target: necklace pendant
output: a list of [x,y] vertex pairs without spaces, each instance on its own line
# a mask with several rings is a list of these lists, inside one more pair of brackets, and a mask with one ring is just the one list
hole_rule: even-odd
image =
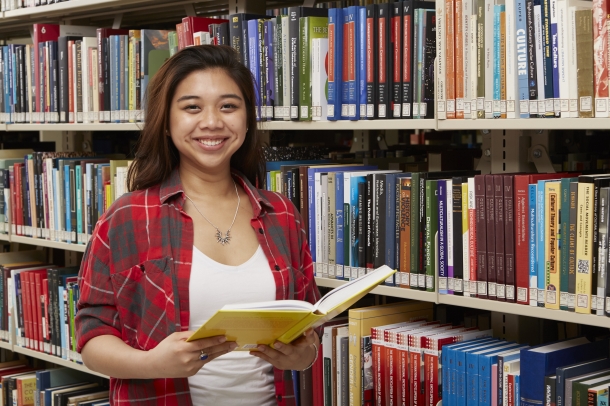
[[221,231],[217,229],[216,238],[217,238],[217,242],[224,246],[225,245],[229,243],[231,238],[230,234],[230,230],[228,230],[224,237]]

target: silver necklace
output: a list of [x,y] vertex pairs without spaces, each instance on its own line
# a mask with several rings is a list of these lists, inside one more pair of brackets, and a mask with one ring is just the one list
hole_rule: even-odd
[[211,225],[216,229],[216,234],[217,242],[221,244],[221,245],[225,245],[229,243],[231,238],[230,233],[236,219],[238,212],[240,204],[240,198],[235,181],[233,181],[235,188],[236,193],[238,200],[238,202],[234,217],[231,225],[227,231],[224,236],[220,229],[213,224],[198,208],[191,198],[185,193],[185,197],[192,203],[194,207],[203,218]]

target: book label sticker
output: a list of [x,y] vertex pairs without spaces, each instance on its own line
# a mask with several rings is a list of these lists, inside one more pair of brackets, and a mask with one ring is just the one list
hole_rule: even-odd
[[586,308],[588,304],[589,300],[589,296],[586,294],[578,294],[577,297],[577,307],[582,308]]
[[455,282],[454,278],[448,278],[448,289],[451,290],[455,290]]
[[506,102],[506,111],[509,112],[515,112],[515,101],[513,100],[509,100],[507,101]]
[[560,306],[563,307],[568,307],[569,295],[567,292],[561,292],[560,295]]
[[477,291],[479,295],[487,295],[487,282],[481,281],[482,282],[478,282],[478,287]]
[[425,288],[426,284],[426,275],[420,274],[418,280],[418,286],[422,288]]
[[541,289],[540,288],[537,292],[537,302],[543,304],[545,303],[545,290]]
[[506,288],[505,285],[498,284],[497,287],[497,297],[499,298],[503,298],[507,297],[504,295],[506,294],[505,289]]
[[568,308],[573,310],[575,308],[575,304],[576,298],[575,294],[570,293],[568,297]]
[[425,283],[426,283],[425,287],[428,288],[434,288],[434,277],[430,275],[427,275],[425,279]]
[[581,111],[590,112],[592,108],[592,100],[591,96],[580,97],[580,109]]
[[496,291],[497,286],[496,283],[491,282],[489,283],[488,284],[489,296],[497,296],[497,289]]
[[461,279],[454,279],[454,288],[453,290],[457,292],[462,292],[463,290],[463,285],[464,287],[463,280]]
[[530,104],[528,100],[520,100],[519,104],[520,112],[523,113],[529,113],[529,104]]
[[506,286],[506,298],[509,300],[514,301],[515,297],[515,295],[514,286]]
[[546,303],[554,305],[555,303],[556,305],[556,296],[557,292],[553,290],[547,290],[546,293]]
[[464,102],[464,106],[463,111],[464,109],[464,114],[470,115],[471,113],[471,103],[469,102]]
[[[440,277],[439,280],[439,289],[442,290],[447,290],[447,278],[445,277]],[[425,283],[428,283],[428,279],[427,282]],[[428,284],[427,286],[429,286]]]
[[402,116],[405,117],[410,117],[411,113],[411,107],[410,103],[403,103],[402,108]]

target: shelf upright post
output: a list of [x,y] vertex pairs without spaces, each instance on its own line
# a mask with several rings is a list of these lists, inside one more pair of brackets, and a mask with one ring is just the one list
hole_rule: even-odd
[[369,140],[369,130],[354,130],[353,133],[353,140],[350,152],[364,151],[368,151],[370,143]]
[[266,10],[266,2],[263,0],[251,1],[253,0],[229,0],[229,6],[228,8],[229,14],[244,13],[265,14]]
[[483,173],[534,172],[539,166],[534,167],[530,158],[530,152],[531,138],[528,134],[518,130],[483,130],[482,157],[477,168]]

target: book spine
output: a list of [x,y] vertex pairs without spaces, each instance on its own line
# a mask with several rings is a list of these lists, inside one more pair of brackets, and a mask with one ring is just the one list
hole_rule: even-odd
[[505,226],[505,262],[504,266],[505,270],[506,296],[507,301],[512,302],[516,302],[516,289],[517,289],[515,264],[516,260],[515,249],[515,215],[514,178],[512,175],[503,175],[504,216]]
[[551,18],[551,0],[542,0],[542,28],[543,50],[543,62],[544,83],[545,105],[545,115],[550,117],[554,115],[553,105],[554,101],[553,79],[553,53],[552,48],[553,44],[552,35],[553,37]]
[[537,109],[538,117],[542,118],[546,117],[546,101],[545,78],[546,59],[544,53],[544,15],[543,8],[541,4],[541,0],[535,0],[534,7],[534,19],[535,37],[536,57],[537,63],[536,67],[537,83],[537,93],[538,97],[537,104]]
[[373,174],[366,175],[366,193],[364,201],[364,218],[365,222],[364,227],[366,252],[365,257],[365,266],[368,270],[374,268],[374,259],[375,252],[374,241],[375,237],[373,231],[374,224],[375,220],[376,210],[375,202],[376,198],[375,191],[375,178]]
[[289,31],[290,53],[290,90],[291,94],[290,101],[290,116],[291,120],[298,120],[300,116],[299,106],[300,102],[300,80],[301,64],[301,32],[300,21],[301,13],[299,7],[289,8]]
[[593,117],[593,109],[592,105],[594,96],[593,73],[591,66],[593,59],[592,15],[590,10],[576,10],[575,14],[576,22],[577,79],[578,89],[578,95],[579,117]]
[[493,175],[495,203],[495,214],[494,218],[495,230],[495,256],[496,278],[497,287],[496,288],[497,299],[501,301],[506,301],[506,279],[505,256],[505,236],[506,230],[505,207],[503,175]]
[[546,206],[545,185],[546,181],[538,181],[536,196],[536,249],[537,275],[537,297],[538,307],[544,307],[546,288],[545,284],[546,280],[545,268],[546,226],[546,214],[545,210]]
[[456,118],[456,59],[455,57],[456,33],[454,21],[455,17],[456,4],[455,0],[445,0],[444,26],[445,32],[445,89],[447,118],[452,119]]
[[[384,185],[385,199],[385,204],[382,206],[385,213],[381,213],[386,217],[379,217],[385,224],[385,238],[382,237],[384,244],[380,245],[385,249],[382,253],[385,265],[386,265],[393,269],[397,269],[398,265],[396,261],[396,215],[397,211],[396,198],[396,176],[391,174],[382,175],[382,184]],[[397,286],[397,283],[395,275],[391,275],[385,282],[386,285],[391,286]]]
[[558,69],[559,91],[559,101],[561,118],[570,118],[569,101],[569,89],[571,78],[569,77],[568,72],[569,60],[568,62],[569,48],[569,38],[570,32],[569,27],[570,27],[568,15],[568,2],[565,0],[558,0],[557,5],[558,23],[557,21],[558,39]]
[[367,95],[366,106],[366,118],[373,119],[378,117],[377,101],[378,77],[377,68],[378,70],[378,54],[376,51],[378,48],[378,32],[377,5],[371,4],[366,6],[366,91]]
[[538,110],[537,99],[538,99],[537,82],[537,72],[535,24],[534,0],[525,0],[525,16],[527,47],[526,55],[527,57],[527,78],[529,97],[529,106],[528,110],[530,114],[537,114]]
[[420,250],[423,240],[422,230],[420,227],[420,215],[422,208],[420,205],[420,184],[421,174],[416,172],[412,174],[411,185],[410,217],[411,223],[409,239],[410,253],[410,286],[413,290],[419,288],[419,277],[422,260],[420,255],[423,255],[423,250]]
[[309,112],[311,108],[311,95],[310,91],[311,81],[311,77],[309,51],[311,38],[310,37],[309,23],[310,17],[302,17],[299,21],[300,34],[299,51],[299,104],[299,119],[302,121],[309,121],[311,117],[310,117]]
[[507,118],[506,101],[506,81],[507,77],[506,54],[506,48],[507,44],[506,39],[506,13],[504,5],[500,5],[499,18],[499,53],[498,57],[499,61],[495,63],[500,67],[499,99],[500,101],[500,118]]
[[528,73],[529,69],[528,50],[528,41],[526,0],[515,0],[516,10],[516,57],[517,61],[516,70],[518,88],[519,118],[529,118],[529,94]]
[[560,224],[559,219],[561,207],[559,182],[549,182],[545,184],[545,217],[546,222],[545,233],[545,288],[546,292],[545,303],[545,307],[557,310],[559,309],[559,302],[558,293],[560,289],[559,271],[560,267],[559,260],[559,228]]
[[486,68],[485,61],[485,53],[486,41],[492,40],[488,37],[486,38],[485,26],[486,16],[485,0],[477,0],[476,3],[477,27],[477,118],[481,119],[485,117],[485,72]]
[[[560,214],[560,240],[559,244],[560,248],[560,290],[560,296],[559,301],[561,310],[568,310],[568,280],[569,276],[568,271],[568,263],[569,251],[568,247],[569,243],[569,217],[570,195],[570,190],[571,178],[562,178],[560,191],[561,195]],[[562,111],[562,117],[564,117],[564,113]]]
[[436,36],[435,32],[436,28],[436,14],[434,10],[423,10],[424,18],[423,54],[422,69],[422,81],[420,105],[420,118],[434,119],[435,91],[434,85],[435,77],[434,73],[436,54],[436,43],[435,45]]
[[533,183],[529,184],[528,191],[529,221],[529,302],[530,306],[538,306],[538,288],[537,257],[537,183]]
[[357,90],[357,109],[356,113],[359,119],[363,119],[367,118],[367,87],[366,80],[367,74],[366,70],[367,62],[366,63],[367,55],[367,26],[366,7],[358,7],[356,50]]
[[83,90],[82,81],[83,75],[82,54],[81,49],[82,45],[82,41],[77,40],[75,43],[75,50],[76,54],[75,67],[76,68],[75,75],[76,84],[75,89],[75,95],[76,99],[75,106],[75,122],[79,123],[83,123]]
[[410,288],[411,256],[411,246],[410,242],[411,228],[411,216],[412,178],[399,178],[400,188],[400,204],[399,208],[400,218],[399,254],[400,252],[399,265],[399,272],[401,273],[400,284],[401,288]]
[[[487,226],[487,216],[485,192],[485,180],[484,175],[476,175],[474,178],[475,196],[476,230],[476,250],[477,254],[476,259],[477,263],[476,272],[477,289],[476,292],[478,297],[487,299],[488,293],[487,245],[487,238],[486,234]],[[471,288],[471,294],[474,293]]]
[[391,77],[392,89],[391,104],[390,108],[392,112],[391,118],[401,118],[402,114],[401,110],[402,104],[402,89],[401,74],[402,52],[402,41],[403,37],[402,32],[402,6],[401,2],[395,2],[392,4],[391,31],[391,48],[392,56]]
[[438,212],[438,198],[437,185],[438,181],[429,179],[426,183],[425,197],[426,195],[426,203],[425,207],[426,211],[425,236],[426,236],[425,243],[426,244],[425,253],[426,266],[425,271],[425,289],[430,292],[434,291],[434,281],[438,264],[437,258],[438,236],[439,231],[438,224],[439,213]]
[[337,73],[341,73],[342,58],[337,58],[338,43],[342,40],[343,31],[342,26],[339,22],[342,17],[342,10],[338,8],[331,8],[329,11],[328,36],[329,45],[328,60],[328,98],[327,117],[329,121],[335,121],[340,118],[340,105],[338,102],[340,99],[340,82]]
[[336,231],[335,242],[335,246],[336,258],[335,263],[337,279],[345,280],[344,268],[345,260],[344,251],[345,229],[344,194],[344,172],[337,172],[335,176],[335,204],[334,208],[335,212],[335,222],[334,227]]
[[604,309],[606,290],[608,262],[608,212],[609,206],[608,201],[610,188],[606,187],[600,189],[599,194],[599,206],[598,247],[598,262],[597,285],[597,309],[596,313],[599,317],[605,314],[605,309]]
[[496,266],[495,243],[495,218],[496,214],[495,203],[495,197],[494,180],[493,175],[485,175],[485,199],[486,221],[486,240],[487,262],[487,277],[488,293],[489,299],[494,300],[497,298],[497,283]]
[[576,28],[577,24],[576,15],[576,8],[572,7],[568,7],[568,22],[567,29],[569,30],[568,37],[568,53],[567,57],[568,63],[568,76],[570,77],[568,93],[569,101],[569,107],[570,117],[576,118],[579,117],[578,87],[577,74],[578,69],[576,37]]
[[413,97],[412,90],[412,79],[413,71],[412,66],[413,46],[412,42],[413,36],[413,0],[406,0],[402,2],[402,56],[402,88],[401,92],[402,98],[402,105],[401,110],[402,114],[402,118],[412,118],[411,110],[412,112],[411,106]]
[[438,180],[436,191],[438,201],[438,251],[436,254],[438,261],[438,289],[440,294],[448,294],[448,276],[447,253],[447,195],[446,180]]
[[[470,270],[471,266],[470,259],[470,227],[469,196],[468,198],[469,191],[468,182],[465,178],[461,186],[461,197],[462,205],[461,212],[462,232],[461,236],[462,240],[462,276],[463,282],[462,287],[464,296],[470,297]],[[458,284],[460,279],[456,275],[456,294],[459,294]]]
[[381,119],[390,118],[390,113],[388,112],[390,96],[390,78],[389,76],[391,64],[390,39],[391,26],[390,13],[391,10],[389,2],[384,4],[379,4],[377,9],[378,13],[377,19],[378,25],[378,68],[377,72],[378,86],[378,93],[377,97],[378,105],[378,117]]
[[359,109],[357,109],[358,92],[357,63],[357,45],[356,43],[358,27],[357,28],[358,6],[347,7],[344,17],[344,33],[347,37],[347,48],[344,52],[346,57],[343,62],[345,64],[347,72],[347,84],[346,82],[348,96],[347,105],[347,117],[351,120],[358,120]]

